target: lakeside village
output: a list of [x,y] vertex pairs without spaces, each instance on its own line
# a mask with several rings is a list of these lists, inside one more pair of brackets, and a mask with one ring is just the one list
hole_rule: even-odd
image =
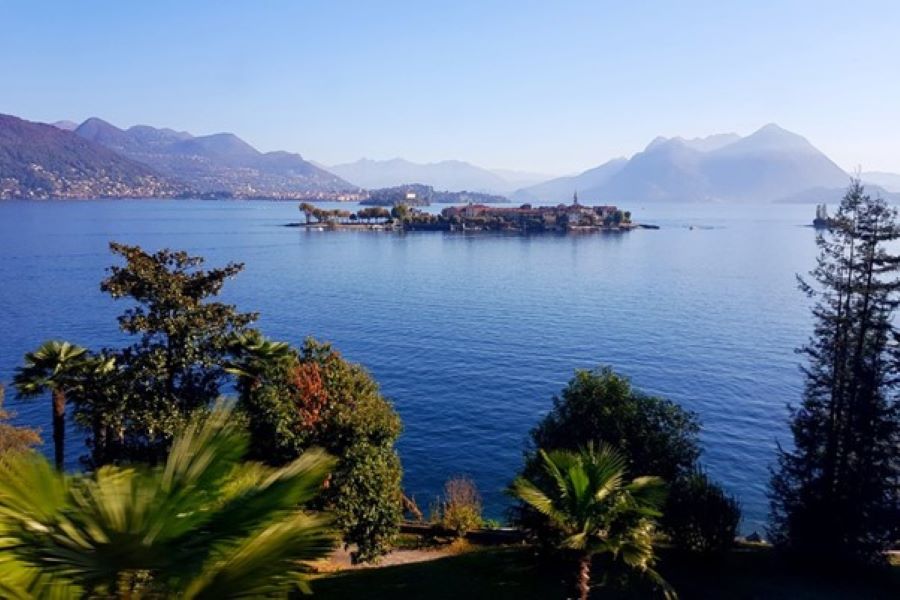
[[[542,233],[546,232],[569,233],[604,231],[619,232],[639,228],[658,229],[658,226],[633,223],[631,213],[614,206],[589,206],[580,204],[576,192],[571,205],[535,206],[524,204],[518,207],[506,207],[472,203],[444,208],[439,214],[425,212],[401,200],[388,209],[384,206],[365,207],[356,212],[338,209],[326,210],[305,202],[298,207],[305,217],[305,222],[291,224],[291,226],[317,230],[343,230],[350,229],[396,231],[506,232],[529,233]],[[405,199],[415,203],[416,197]]]

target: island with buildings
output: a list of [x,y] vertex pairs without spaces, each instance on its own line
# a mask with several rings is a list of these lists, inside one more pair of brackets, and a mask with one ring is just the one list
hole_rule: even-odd
[[438,231],[461,232],[569,233],[607,231],[627,231],[638,228],[659,229],[654,225],[638,224],[632,221],[630,212],[611,205],[591,206],[580,204],[576,193],[572,204],[560,204],[552,206],[534,206],[529,204],[513,207],[471,203],[446,207],[439,213],[430,213],[404,203],[395,204],[389,209],[383,206],[365,207],[356,212],[338,209],[323,209],[308,203],[301,204],[300,209],[305,218],[303,222],[290,224],[290,226],[320,230],[355,229],[389,231]]

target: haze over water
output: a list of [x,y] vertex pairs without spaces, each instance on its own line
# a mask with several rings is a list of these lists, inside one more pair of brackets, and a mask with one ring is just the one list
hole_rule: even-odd
[[[800,399],[802,381],[794,349],[809,335],[808,301],[796,290],[795,275],[810,270],[816,253],[809,206],[746,206],[696,205],[629,207],[637,221],[662,225],[659,231],[573,236],[464,235],[435,233],[307,232],[281,226],[300,218],[294,203],[185,201],[0,203],[0,380],[8,383],[23,354],[50,338],[66,339],[93,348],[122,343],[115,318],[127,306],[100,293],[99,282],[113,259],[106,246],[110,240],[138,244],[149,250],[169,246],[205,256],[212,267],[233,260],[246,263],[245,271],[225,287],[224,299],[261,315],[259,326],[269,336],[299,344],[308,335],[334,342],[345,356],[368,367],[401,413],[405,427],[399,446],[405,470],[405,488],[425,509],[450,475],[467,474],[477,480],[490,515],[500,517],[507,501],[502,492],[519,467],[528,431],[546,412],[575,369],[607,364],[630,376],[638,388],[670,398],[701,415],[704,466],[744,505],[743,532],[761,529],[767,513],[765,489],[777,439],[789,444],[786,404]],[[22,403],[9,393],[8,403],[23,420],[50,431],[48,400]],[[68,447],[68,466],[75,467],[83,448],[73,437]]]

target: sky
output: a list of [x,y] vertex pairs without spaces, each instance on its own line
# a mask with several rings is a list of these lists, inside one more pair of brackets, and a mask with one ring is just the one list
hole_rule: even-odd
[[656,135],[694,137],[720,132],[747,134],[772,121],[804,136],[844,168],[900,172],[900,1],[868,1],[613,1],[357,1],[82,1],[0,0],[0,112],[43,122],[100,117],[120,127],[147,124],[204,134],[230,130],[263,151],[289,150],[322,164],[401,157],[423,163],[456,158],[483,166],[552,174],[573,173],[642,150]]

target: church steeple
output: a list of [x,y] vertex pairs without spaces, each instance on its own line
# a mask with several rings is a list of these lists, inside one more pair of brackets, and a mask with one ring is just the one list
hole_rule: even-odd
[[577,191],[576,189],[573,195],[573,204],[575,205],[579,205]]

